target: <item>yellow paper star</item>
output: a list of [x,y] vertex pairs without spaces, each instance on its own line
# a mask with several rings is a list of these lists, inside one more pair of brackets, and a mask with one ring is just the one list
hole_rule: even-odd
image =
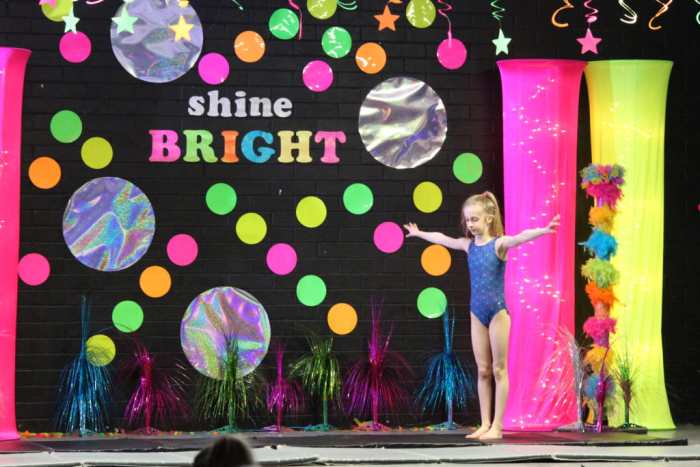
[[194,24],[190,24],[186,22],[184,16],[180,15],[178,23],[169,26],[171,30],[175,31],[175,41],[179,41],[183,38],[191,42],[190,31],[194,26]]
[[374,17],[379,23],[378,30],[381,31],[387,28],[393,31],[396,31],[395,21],[396,22],[400,16],[392,14],[390,10],[388,5],[385,5],[384,12],[380,15],[374,15]]

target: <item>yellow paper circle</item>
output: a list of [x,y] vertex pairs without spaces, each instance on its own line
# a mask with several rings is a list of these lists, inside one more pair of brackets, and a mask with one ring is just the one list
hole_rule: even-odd
[[440,276],[445,274],[451,266],[451,255],[447,248],[441,245],[434,244],[425,248],[421,256],[421,264],[426,273],[433,276]]
[[267,231],[267,226],[265,220],[259,214],[250,212],[242,215],[238,220],[235,227],[236,233],[240,240],[244,243],[251,245],[259,243],[265,238]]
[[56,0],[55,7],[49,3],[45,3],[41,5],[41,10],[45,17],[54,22],[62,22],[64,16],[68,16],[72,8],[73,4],[73,0]]
[[346,303],[337,303],[330,308],[327,315],[327,322],[331,331],[339,335],[346,335],[354,330],[358,321],[357,311],[350,305]]
[[139,285],[143,292],[148,296],[154,298],[159,298],[165,295],[169,292],[172,283],[170,274],[166,269],[160,266],[149,266],[140,274]]
[[436,211],[441,206],[443,197],[440,188],[435,183],[426,181],[417,185],[413,192],[413,202],[418,210],[425,213],[431,213]]
[[99,137],[92,137],[84,142],[81,148],[81,157],[84,163],[89,167],[93,169],[101,169],[107,166],[111,162],[113,155],[113,150],[111,144],[106,139]]
[[116,346],[111,338],[102,334],[96,334],[87,339],[86,344],[87,361],[95,366],[105,366],[112,362],[116,354]]
[[308,196],[299,201],[296,208],[296,216],[299,222],[306,227],[311,228],[317,227],[323,223],[327,214],[327,210],[324,202],[319,198],[315,196]]

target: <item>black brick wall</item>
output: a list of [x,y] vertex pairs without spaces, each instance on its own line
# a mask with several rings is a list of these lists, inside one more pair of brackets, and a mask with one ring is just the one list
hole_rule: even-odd
[[[266,28],[270,13],[287,2],[242,0],[247,10],[239,12],[229,0],[192,1],[205,28],[204,52],[223,52],[232,64],[231,76],[218,90],[228,97],[240,88],[252,96],[287,96],[295,105],[289,119],[219,119],[186,116],[187,97],[212,89],[201,82],[195,69],[171,84],[151,85],[132,78],[118,64],[111,51],[108,29],[118,2],[108,0],[93,7],[77,1],[78,28],[92,37],[93,55],[81,65],[65,63],[56,49],[64,25],[46,20],[34,0],[6,0],[0,3],[0,45],[30,48],[33,52],[27,72],[23,121],[23,146],[21,255],[34,250],[48,256],[53,270],[48,282],[36,288],[20,285],[17,362],[17,413],[20,430],[49,430],[60,370],[79,349],[79,294],[90,291],[93,298],[92,331],[111,326],[111,309],[118,300],[134,298],[144,307],[145,322],[138,334],[164,362],[184,358],[179,343],[179,324],[186,307],[197,294],[213,286],[232,285],[250,291],[265,305],[272,321],[273,338],[285,341],[291,358],[305,345],[294,325],[302,324],[326,333],[325,312],[332,303],[348,300],[360,311],[360,323],[352,335],[336,338],[336,349],[346,364],[366,349],[370,296],[384,298],[385,318],[396,323],[392,348],[403,353],[421,377],[424,359],[441,347],[441,323],[424,320],[414,308],[417,292],[430,284],[444,289],[459,315],[454,344],[464,362],[472,362],[467,332],[468,279],[464,259],[455,253],[449,274],[432,280],[421,270],[418,257],[427,244],[413,241],[393,256],[379,253],[370,242],[373,229],[381,220],[416,221],[423,227],[457,235],[459,203],[469,194],[487,189],[502,195],[500,83],[491,41],[498,31],[486,1],[452,1],[454,34],[468,43],[469,61],[459,71],[447,72],[436,62],[435,48],[445,35],[445,22],[439,17],[429,30],[414,30],[402,16],[396,32],[378,31],[372,15],[380,12],[385,2],[361,2],[358,12],[339,11],[325,23],[305,15],[303,40],[276,41]],[[669,93],[666,141],[666,194],[664,288],[664,348],[670,403],[676,421],[700,421],[694,390],[698,384],[697,301],[698,191],[695,128],[698,100],[695,77],[700,26],[695,22],[696,4],[675,1],[659,22],[664,28],[654,33],[645,27],[657,4],[639,5],[640,23],[629,27],[617,21],[622,12],[611,1],[602,6],[594,31],[603,38],[598,56],[580,56],[576,39],[585,31],[581,6],[564,14],[572,27],[559,31],[548,22],[559,1],[523,2],[505,1],[504,31],[512,37],[510,58],[563,58],[582,59],[646,58],[674,60]],[[61,218],[68,198],[81,185],[96,176],[120,176],[136,183],[150,197],[157,214],[157,231],[149,252],[137,265],[120,272],[105,274],[86,269],[72,257],[61,236]],[[442,150],[430,163],[413,170],[396,171],[379,165],[365,150],[357,132],[357,114],[365,94],[384,79],[403,74],[427,81],[447,105],[449,132]],[[321,148],[312,144],[312,165],[252,164],[244,160],[237,164],[149,164],[150,128],[222,130],[344,130],[349,140],[339,147],[340,165],[320,165]],[[330,91],[315,95],[301,84],[301,69],[312,58],[322,58],[320,35],[330,25],[344,25],[353,36],[353,53],[332,63],[336,78]],[[65,146],[54,141],[48,129],[50,117],[63,107],[77,111],[85,124],[81,140]],[[56,188],[41,192],[28,181],[27,166],[38,155],[51,155],[61,163],[64,177]],[[270,228],[264,243],[249,248],[235,238],[234,227],[237,215],[250,209],[262,213]],[[185,269],[169,265],[165,251],[166,240],[180,231],[192,234],[200,244],[199,260]],[[293,243],[300,256],[298,267],[289,277],[274,277],[265,266],[266,249],[278,240]],[[173,275],[173,288],[163,299],[148,299],[138,288],[138,274],[150,264],[164,264]],[[232,215],[220,217],[207,212],[203,196],[210,183],[229,181],[239,193],[239,203]],[[244,64],[232,55],[232,42],[237,32],[254,28],[267,40],[267,55],[257,64]],[[89,169],[80,160],[80,142],[96,134],[110,140],[116,153],[112,164],[100,172]],[[342,189],[355,180],[370,184],[375,194],[375,207],[365,216],[350,216],[341,206]],[[295,202],[308,193],[322,196],[330,211],[322,227],[309,231],[294,219]],[[362,41],[380,41],[390,57],[382,73],[372,76],[359,72],[354,63],[354,50]],[[326,301],[315,310],[297,303],[294,291],[297,279],[307,273],[319,273],[329,286]],[[425,179],[439,183],[446,198],[439,212],[429,215],[417,213],[410,198],[414,186]],[[465,151],[476,152],[485,164],[484,177],[471,187],[457,182],[451,174],[452,158]],[[586,92],[582,85],[579,134],[579,166],[586,166],[590,151]],[[580,280],[576,299],[578,327],[590,313]],[[579,195],[577,239],[585,239],[587,201]],[[458,421],[473,422],[479,418],[475,406]],[[126,342],[115,330],[108,331],[123,350]],[[274,359],[267,357],[261,369],[270,375]],[[118,393],[115,413],[120,413],[126,396]],[[412,415],[401,414],[401,423],[418,423]],[[268,422],[262,413],[258,426]],[[195,423],[181,428],[203,428]],[[222,142],[215,140],[220,155]]]

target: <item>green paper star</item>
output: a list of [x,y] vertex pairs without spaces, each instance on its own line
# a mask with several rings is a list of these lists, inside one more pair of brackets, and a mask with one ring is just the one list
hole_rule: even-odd
[[64,34],[70,31],[76,33],[77,31],[77,24],[80,20],[79,18],[74,16],[73,7],[68,15],[61,18],[65,22]]
[[499,28],[499,34],[497,38],[491,41],[496,47],[496,55],[503,53],[507,55],[509,53],[508,49],[508,45],[511,40],[511,38],[506,37],[503,33],[502,29]]
[[129,15],[126,4],[124,5],[120,16],[112,18],[112,21],[117,24],[117,34],[124,32],[134,33],[133,27],[135,22],[138,21],[138,17],[133,16]]

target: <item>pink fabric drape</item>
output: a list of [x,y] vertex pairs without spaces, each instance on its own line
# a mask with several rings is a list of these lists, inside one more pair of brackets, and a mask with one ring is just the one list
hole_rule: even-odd
[[29,50],[0,47],[0,440],[18,439],[15,420],[15,357],[17,286],[17,270],[19,250],[19,222],[20,168],[21,114],[25,67],[31,53]]
[[582,73],[587,62],[570,60],[504,60],[497,62],[501,75],[503,98],[504,197],[506,234],[513,235],[525,229],[545,226],[555,214],[561,214],[561,225],[556,235],[546,235],[509,251],[506,273],[506,303],[512,318],[509,353],[510,392],[504,420],[505,430],[548,430],[577,421],[574,382],[570,377],[556,376],[571,374],[571,360],[557,338],[564,328],[574,335],[574,283],[576,164],[579,90]]

